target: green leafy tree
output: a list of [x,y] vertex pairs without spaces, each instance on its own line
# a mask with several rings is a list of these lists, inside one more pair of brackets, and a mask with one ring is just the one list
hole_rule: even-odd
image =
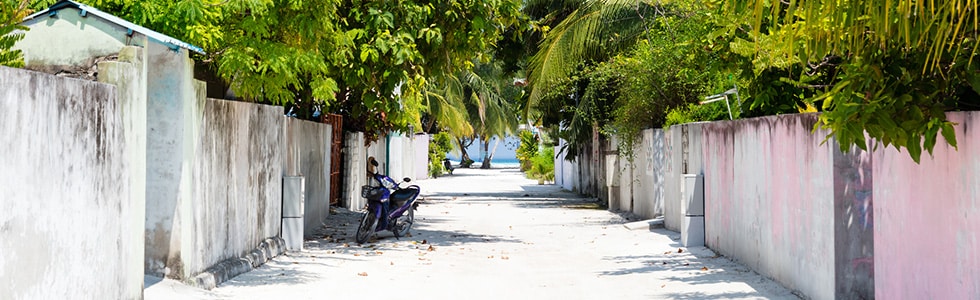
[[521,25],[520,2],[514,0],[444,1],[314,0],[194,0],[171,1],[93,0],[94,4],[104,10],[153,29],[203,47],[209,55],[196,58],[205,70],[229,85],[236,94],[246,100],[297,106],[301,117],[311,118],[312,108],[318,104],[333,112],[346,115],[345,129],[364,131],[370,140],[391,130],[407,131],[410,127],[421,128],[421,116],[428,108],[425,101],[427,81],[471,68],[473,57],[480,57],[499,40],[502,32]]
[[27,30],[27,28],[18,24],[28,13],[28,0],[0,0],[0,66],[18,67],[22,67],[24,62],[21,54],[19,50],[11,50],[15,43],[23,38],[23,33],[15,33],[15,31],[22,30]]
[[[750,52],[755,73],[774,68],[785,69],[792,65],[805,65],[797,71],[801,73],[812,73],[825,66],[832,66],[837,70],[814,96],[805,95],[802,100],[824,110],[817,126],[828,128],[844,150],[852,145],[867,149],[865,134],[888,146],[906,150],[918,162],[923,148],[931,152],[940,133],[950,145],[956,146],[952,123],[945,119],[945,110],[976,109],[980,103],[977,64],[973,61],[978,49],[976,2],[964,0],[929,2],[852,0],[840,1],[802,1],[774,2],[761,0],[715,3],[731,36],[744,34],[745,38],[737,42],[739,51]],[[788,78],[787,82],[806,87],[805,82]]]

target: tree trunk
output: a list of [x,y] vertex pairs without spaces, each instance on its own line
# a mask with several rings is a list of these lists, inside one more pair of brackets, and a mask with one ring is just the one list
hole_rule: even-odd
[[491,169],[491,162],[495,152],[500,142],[499,138],[494,144],[494,146],[491,150],[489,147],[489,141],[483,141],[483,147],[484,157],[482,162],[481,169]]
[[456,140],[461,152],[460,162],[460,166],[464,168],[469,168],[469,164],[466,164],[466,161],[471,160],[466,150],[466,148],[472,144],[473,140],[465,138],[457,138]]
[[490,152],[489,151],[489,141],[481,141],[482,143],[482,147],[484,155],[482,162],[481,169],[490,169],[491,167],[491,162],[492,156]]

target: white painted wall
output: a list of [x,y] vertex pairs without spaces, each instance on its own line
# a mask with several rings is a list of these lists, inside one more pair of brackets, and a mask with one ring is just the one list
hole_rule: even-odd
[[[140,153],[143,149],[124,124],[140,122],[139,98],[117,99],[126,90],[140,88],[136,79],[121,90],[105,84],[57,77],[45,74],[0,67],[0,136],[5,137],[0,149],[0,210],[5,211],[0,216],[0,267],[0,299],[140,299],[142,295],[142,271],[138,268],[141,255],[141,228],[131,224],[142,215],[142,198],[132,180],[139,177]],[[132,73],[133,69],[120,66],[108,72]]]

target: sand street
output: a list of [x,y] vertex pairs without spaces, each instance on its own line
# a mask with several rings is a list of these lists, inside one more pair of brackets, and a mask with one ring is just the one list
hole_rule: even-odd
[[679,234],[662,229],[629,231],[622,225],[630,220],[600,208],[593,200],[582,198],[551,185],[540,185],[512,169],[479,170],[459,169],[454,175],[414,182],[422,187],[424,200],[418,211],[411,237],[394,238],[390,232],[381,232],[373,242],[359,245],[352,241],[359,214],[339,208],[329,221],[319,240],[306,241],[306,250],[281,256],[258,269],[236,277],[209,291],[187,287],[169,280],[154,283],[146,289],[146,299],[375,299],[407,296],[413,299],[798,299],[791,292],[780,285],[703,247],[689,248],[679,247]]

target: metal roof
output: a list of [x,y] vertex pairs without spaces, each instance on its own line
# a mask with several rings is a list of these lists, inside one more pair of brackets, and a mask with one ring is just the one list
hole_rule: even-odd
[[62,0],[41,11],[33,14],[25,18],[24,21],[31,20],[40,16],[48,16],[55,12],[64,8],[75,8],[81,10],[84,15],[93,15],[107,21],[141,34],[150,39],[169,46],[172,48],[178,47],[190,50],[200,54],[206,54],[202,48],[198,47],[163,34],[135,24],[90,6],[69,0]]

